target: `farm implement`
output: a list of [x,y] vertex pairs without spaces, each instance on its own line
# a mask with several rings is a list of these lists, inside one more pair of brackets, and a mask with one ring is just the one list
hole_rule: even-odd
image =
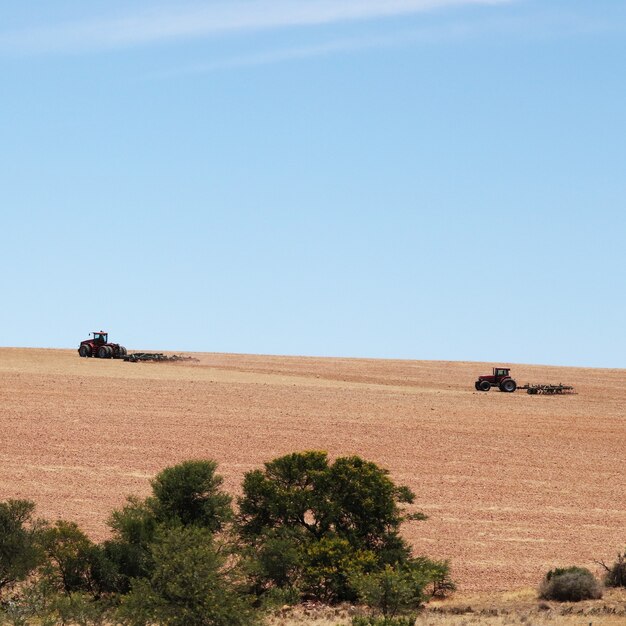
[[198,361],[194,358],[180,355],[165,355],[161,353],[132,353],[124,355],[123,360],[129,362],[152,361]]
[[128,353],[125,347],[108,341],[108,333],[101,331],[91,332],[92,337],[81,342],[78,352],[81,357],[93,357],[105,359],[119,359],[129,362],[150,362],[193,361],[198,360],[194,358],[178,355],[165,355],[161,353]]
[[558,384],[559,385],[545,384],[528,384],[517,388],[521,390],[527,390],[527,393],[532,395],[543,394],[549,395],[552,394],[576,394],[575,390],[573,386]]
[[573,386],[565,385],[559,383],[558,385],[550,384],[527,384],[519,387],[516,382],[510,375],[510,368],[494,367],[492,375],[481,375],[475,383],[475,389],[478,391],[488,392],[492,387],[497,387],[501,392],[511,393],[517,390],[526,390],[528,394],[535,395],[539,395],[572,394],[576,393]]

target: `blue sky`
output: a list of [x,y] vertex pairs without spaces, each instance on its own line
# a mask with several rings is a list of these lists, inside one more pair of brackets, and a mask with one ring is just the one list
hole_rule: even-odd
[[0,213],[2,220],[0,346],[76,347],[89,331],[102,328],[132,349],[461,360],[626,367],[626,69],[626,4],[615,2],[363,0],[60,1],[0,2],[0,70],[2,74],[0,130]]

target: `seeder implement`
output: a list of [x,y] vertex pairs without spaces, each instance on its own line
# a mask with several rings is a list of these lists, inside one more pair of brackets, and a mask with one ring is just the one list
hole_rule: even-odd
[[123,356],[123,360],[127,362],[145,362],[150,361],[154,362],[179,361],[198,361],[195,358],[178,355],[165,355],[162,353],[132,353]]
[[556,394],[576,394],[575,390],[573,386],[558,384],[559,385],[545,384],[528,384],[517,388],[521,390],[526,389],[527,393],[532,395],[543,394],[551,395]]

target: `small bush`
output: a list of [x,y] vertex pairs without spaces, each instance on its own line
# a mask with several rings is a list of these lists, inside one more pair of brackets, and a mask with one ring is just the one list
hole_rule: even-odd
[[557,568],[548,572],[542,582],[539,590],[540,598],[547,600],[553,600],[561,602],[575,602],[592,599],[598,599],[602,597],[602,589],[599,583],[590,571],[586,568],[574,567]]

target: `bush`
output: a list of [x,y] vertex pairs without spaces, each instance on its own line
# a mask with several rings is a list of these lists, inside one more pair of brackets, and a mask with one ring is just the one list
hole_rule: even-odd
[[447,564],[430,560],[424,557],[420,557],[395,566],[387,565],[383,570],[367,574],[356,574],[351,577],[352,584],[357,591],[360,600],[365,604],[381,612],[384,617],[393,617],[402,612],[418,610],[429,597],[426,591],[427,586],[433,583],[433,578],[442,579],[448,579]]
[[440,561],[432,560],[422,556],[410,559],[408,563],[408,567],[419,572],[425,585],[425,591],[431,597],[444,597],[449,593],[455,590],[456,586],[450,576],[449,565],[448,561]]
[[574,602],[592,599],[598,599],[602,597],[602,591],[601,586],[591,572],[587,568],[573,567],[566,568],[557,568],[548,572],[541,584],[539,590],[540,598],[547,600],[553,600],[561,602]]
[[605,568],[606,572],[604,579],[604,584],[609,587],[626,587],[626,551],[622,554],[618,553],[617,559],[612,566],[606,566],[603,562],[599,563]]
[[103,626],[110,623],[112,604],[110,599],[95,600],[91,595],[82,593],[60,593],[44,579],[32,577],[27,583],[20,585],[19,592],[15,594],[4,603],[0,612],[0,624],[9,624],[13,626],[55,626],[62,625],[83,626]]

